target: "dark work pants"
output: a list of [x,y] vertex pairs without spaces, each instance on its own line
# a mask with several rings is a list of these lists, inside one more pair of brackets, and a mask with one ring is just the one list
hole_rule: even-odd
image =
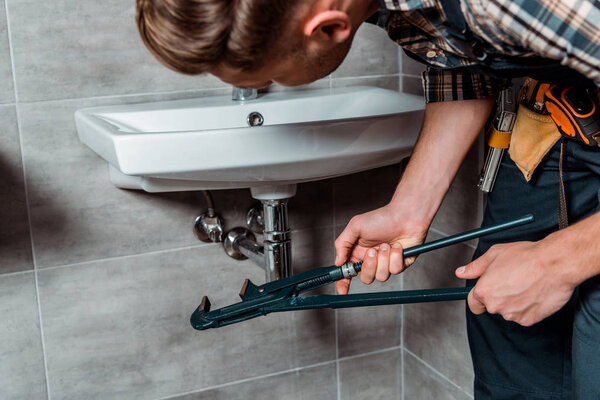
[[[467,310],[468,335],[475,372],[475,400],[528,399],[566,399],[589,400],[600,399],[600,275],[581,284],[565,307],[553,315],[530,327],[525,327],[506,321],[500,316],[487,313],[477,316]],[[483,225],[493,224],[528,213],[533,213],[536,219],[534,223],[482,238],[475,253],[475,259],[494,244],[527,240],[532,241],[539,240],[558,229],[559,156],[561,147],[558,143],[538,167],[531,182],[527,183],[518,169],[507,155],[504,159],[493,192],[488,196]],[[566,145],[563,173],[566,189],[570,224],[599,210],[600,182],[600,149],[586,147],[569,140]]]

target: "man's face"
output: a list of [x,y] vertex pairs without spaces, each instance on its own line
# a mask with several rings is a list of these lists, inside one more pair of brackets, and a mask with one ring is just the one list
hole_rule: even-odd
[[278,60],[269,63],[255,71],[249,72],[224,66],[219,66],[209,72],[223,81],[234,86],[239,87],[260,89],[268,86],[274,82],[284,86],[297,86],[310,83],[327,76],[339,66],[345,57],[350,47],[351,39],[346,43],[339,44],[336,48],[324,55],[318,54],[309,54],[303,51],[299,51]]

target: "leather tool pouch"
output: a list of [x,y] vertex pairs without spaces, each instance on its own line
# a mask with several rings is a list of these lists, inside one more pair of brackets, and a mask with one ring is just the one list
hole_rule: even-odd
[[522,104],[520,104],[512,134],[509,149],[509,155],[523,174],[526,180],[530,181],[534,171],[541,161],[550,150],[558,141],[562,137],[553,121],[549,115],[543,115],[530,110]]

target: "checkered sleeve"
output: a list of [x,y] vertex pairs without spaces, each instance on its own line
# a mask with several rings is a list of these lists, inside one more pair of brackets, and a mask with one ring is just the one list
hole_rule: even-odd
[[557,0],[490,0],[486,10],[489,24],[499,27],[510,37],[519,39],[520,45],[530,49],[537,54],[545,58],[559,60],[565,65],[577,71],[594,81],[596,85],[600,88],[600,1],[596,0],[561,1]]
[[463,70],[442,70],[429,67],[423,74],[422,80],[426,103],[435,102],[465,100],[479,99],[488,97],[499,92],[508,86],[510,80],[494,79],[482,74],[471,73]]

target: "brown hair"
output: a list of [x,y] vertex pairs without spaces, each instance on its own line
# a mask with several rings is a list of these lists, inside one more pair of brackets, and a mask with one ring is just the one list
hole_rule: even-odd
[[139,32],[145,44],[157,59],[169,68],[182,73],[194,75],[203,73],[219,65],[250,71],[260,68],[268,58],[280,49],[283,35],[288,36],[284,29],[290,26],[290,19],[299,4],[306,3],[306,0],[136,0],[136,19]]

